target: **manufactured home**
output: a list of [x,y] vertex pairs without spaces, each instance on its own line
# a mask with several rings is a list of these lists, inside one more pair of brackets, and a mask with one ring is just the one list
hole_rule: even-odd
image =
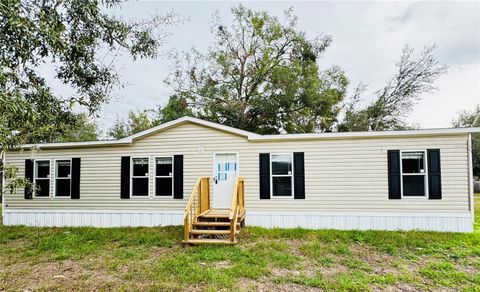
[[119,140],[28,145],[6,153],[4,158],[7,163],[17,166],[20,174],[38,187],[31,189],[19,189],[16,193],[3,196],[3,220],[6,225],[50,226],[97,226],[101,227],[185,225],[185,240],[207,238],[214,230],[227,235],[235,234],[242,225],[291,228],[377,230],[423,230],[461,232],[473,232],[473,189],[471,143],[471,133],[480,132],[479,128],[303,134],[261,135],[189,117],[184,117]]

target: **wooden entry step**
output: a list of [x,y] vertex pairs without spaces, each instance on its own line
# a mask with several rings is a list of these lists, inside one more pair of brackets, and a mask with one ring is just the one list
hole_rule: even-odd
[[193,223],[193,226],[204,227],[230,227],[230,222],[209,222],[202,221],[200,222]]
[[229,245],[236,244],[237,242],[237,240],[233,241],[233,242],[227,239],[190,239],[187,241],[183,240],[182,242],[185,244],[194,244],[192,245],[201,244],[224,244]]
[[237,177],[232,195],[232,205],[230,209],[214,209],[210,208],[210,198],[209,194],[210,186],[210,177],[201,177],[195,185],[184,212],[184,238],[182,242],[185,244],[233,244],[237,243],[240,230],[244,225],[246,213],[244,205],[244,177]]
[[210,209],[205,212],[199,215],[199,218],[219,218],[228,219],[230,214],[230,210],[228,209]]
[[[202,213],[197,217],[201,219],[204,218],[208,218],[227,219],[229,218],[230,210],[226,209],[208,209],[208,210]],[[246,212],[245,210],[241,210],[243,211],[239,212],[238,219],[239,222],[244,220],[243,219],[245,218]]]
[[[230,222],[225,222],[205,221],[201,221],[199,222],[193,223],[192,227],[194,228],[192,229],[211,229],[226,230],[230,228]],[[241,226],[240,222],[237,222],[236,228],[238,231],[241,227]]]
[[240,234],[240,230],[245,216],[245,211],[241,215],[243,216],[238,216],[239,219],[236,223],[236,227],[234,231],[234,236],[235,238],[233,242],[230,237],[232,235],[231,230],[230,210],[226,209],[209,209],[196,216],[196,222],[192,222],[192,227],[188,232],[190,240],[182,242],[194,245],[211,243],[216,244],[234,244],[238,241],[236,237]]
[[[204,230],[194,229],[190,231],[190,234],[199,235],[228,235],[230,234],[230,230]],[[235,234],[239,234],[239,230],[237,230],[236,229]]]

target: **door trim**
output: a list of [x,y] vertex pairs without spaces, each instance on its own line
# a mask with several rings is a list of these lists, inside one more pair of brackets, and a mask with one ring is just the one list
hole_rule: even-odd
[[216,208],[217,204],[216,199],[216,185],[214,181],[214,178],[216,173],[215,162],[215,158],[217,154],[235,154],[236,156],[237,170],[237,177],[241,176],[240,175],[240,162],[239,157],[240,159],[239,152],[237,151],[220,151],[218,152],[213,152],[212,157],[212,184],[213,204],[213,208]]

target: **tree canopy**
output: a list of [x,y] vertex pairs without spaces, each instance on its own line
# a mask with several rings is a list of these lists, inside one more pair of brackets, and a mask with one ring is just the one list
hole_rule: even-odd
[[359,108],[359,104],[366,87],[364,84],[360,84],[356,89],[350,100],[346,105],[344,110],[345,116],[343,120],[337,126],[337,131],[368,131],[399,130],[408,127],[405,122],[405,118],[413,109],[421,94],[430,92],[436,89],[434,83],[440,76],[446,72],[447,67],[436,60],[433,53],[435,49],[435,46],[425,48],[417,59],[414,58],[414,50],[407,46],[403,49],[400,60],[397,64],[397,73],[387,81],[384,87],[375,92],[375,96],[371,104],[364,108]]
[[145,110],[141,111],[130,111],[128,115],[128,119],[124,120],[119,118],[117,118],[113,126],[108,130],[108,135],[116,139],[120,139],[131,135],[145,130],[157,125],[157,122],[152,120],[148,113],[152,111]]
[[[10,0],[1,0],[0,6],[0,154],[24,143],[88,140],[97,138],[97,132],[94,125],[83,115],[73,111],[75,106],[93,115],[109,99],[112,89],[122,86],[115,64],[115,57],[121,53],[128,54],[134,59],[155,57],[166,36],[163,27],[176,22],[176,16],[171,13],[164,15],[154,15],[149,19],[138,21],[125,20],[107,13],[108,9],[122,5],[120,0],[105,0],[100,2],[96,0],[36,0],[32,1]],[[14,167],[0,163],[0,171],[10,183],[5,187],[11,191],[20,186],[31,187],[24,179],[18,179],[16,175],[18,170]],[[74,94],[65,96],[51,88],[41,70],[46,66],[54,67],[54,79],[74,90]]]
[[[54,140],[59,134],[75,126],[80,118],[71,111],[75,105],[79,105],[91,114],[96,112],[109,98],[112,89],[121,85],[118,73],[114,64],[115,56],[120,53],[129,53],[133,59],[155,57],[165,37],[163,27],[175,21],[175,15],[154,15],[151,19],[139,21],[128,21],[108,14],[106,10],[120,5],[120,1],[110,0],[99,2],[95,0],[79,0],[65,1],[55,0],[33,1],[7,0],[0,2],[0,72],[0,151],[5,150],[26,142],[46,142]],[[54,78],[71,88],[75,93],[70,96],[63,96],[58,92],[54,92],[40,72],[46,64],[54,67]]]
[[72,126],[58,134],[60,135],[53,141],[58,142],[72,142],[89,141],[93,141],[97,140],[100,133],[94,121],[91,121],[85,113],[76,115],[75,121]]
[[[462,127],[480,127],[480,105],[478,105],[471,111],[466,111],[466,110],[459,112],[458,116],[452,121],[452,125],[457,128]],[[472,150],[473,166],[473,174],[478,177],[480,177],[480,134],[472,134],[472,147],[471,152]]]
[[[203,53],[195,49],[186,53],[177,53],[174,57],[175,67],[167,82],[173,89],[177,98],[170,101],[176,103],[179,99],[186,102],[194,115],[200,118],[263,134],[271,133],[324,131],[332,128],[335,123],[340,103],[344,97],[348,81],[340,67],[320,69],[316,61],[330,44],[331,38],[327,36],[320,36],[310,39],[297,28],[297,18],[290,9],[286,11],[283,21],[262,11],[254,11],[239,5],[231,9],[233,21],[230,25],[225,23],[215,14],[210,32],[214,35],[214,41],[211,48]],[[167,108],[173,106],[168,103]]]
[[134,111],[130,111],[127,119],[117,118],[112,127],[107,132],[108,136],[117,139],[123,138],[145,130],[160,124],[185,116],[194,116],[192,111],[188,106],[185,100],[174,95],[171,96],[167,105],[165,106],[159,106],[155,109],[147,109]]
[[462,127],[480,127],[480,104],[479,104],[471,111],[464,110],[459,112],[458,116],[452,121],[452,125],[457,128]]
[[340,131],[363,131],[396,130],[409,127],[405,120],[423,94],[435,90],[434,82],[448,69],[438,62],[434,56],[435,46],[426,47],[417,58],[412,48],[405,46],[397,66],[397,73],[388,80],[384,87],[374,92],[369,105],[361,107],[367,86],[362,83],[356,88],[350,99],[345,101],[348,80],[341,68],[337,66],[321,70],[317,61],[330,44],[331,38],[327,36],[308,39],[305,33],[296,28],[297,19],[291,9],[286,11],[283,21],[269,15],[265,12],[249,10],[240,5],[232,8],[233,23],[224,24],[219,17],[215,15],[211,29],[215,39],[214,44],[205,53],[195,50],[185,53],[176,53],[174,60],[175,66],[167,82],[174,90],[176,96],[163,109],[175,108],[182,100],[183,109],[171,111],[166,120],[174,119],[186,114],[262,134],[315,132],[335,130]]

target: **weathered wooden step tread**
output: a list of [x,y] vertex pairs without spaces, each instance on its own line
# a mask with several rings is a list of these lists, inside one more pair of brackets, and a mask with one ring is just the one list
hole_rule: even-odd
[[[225,234],[223,235],[228,235],[230,234],[230,230],[199,230],[195,229],[188,231],[192,234],[199,234],[216,235],[220,235]],[[235,234],[239,234],[239,230],[235,231]]]
[[209,218],[228,218],[230,214],[230,210],[228,209],[211,209],[207,211],[209,212],[205,212],[200,215],[200,217]]
[[215,214],[208,214],[200,215],[199,218],[214,218],[229,219],[229,214],[217,214],[213,213]]
[[186,241],[185,240],[181,241],[186,244],[235,244],[237,243],[237,239],[233,242],[228,239],[227,240],[223,239],[190,239]]
[[230,226],[230,222],[197,222],[192,225],[199,226],[224,226],[228,227]]
[[[214,222],[203,221],[199,222],[193,223],[193,226],[204,227],[230,227],[230,222]],[[241,227],[240,226],[240,223],[237,223],[237,228]]]

